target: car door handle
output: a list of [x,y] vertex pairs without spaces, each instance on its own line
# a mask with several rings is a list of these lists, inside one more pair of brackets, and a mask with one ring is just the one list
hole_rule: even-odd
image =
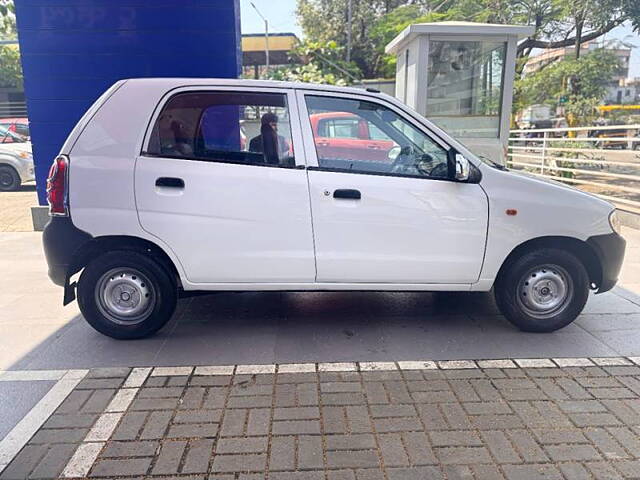
[[180,188],[181,189],[185,187],[184,181],[182,178],[170,177],[160,177],[156,180],[155,185],[159,187]]
[[336,189],[333,194],[333,198],[339,199],[343,199],[360,200],[361,198],[361,193],[359,190],[351,189]]
[[375,145],[368,145],[367,147],[368,149],[372,149],[379,150],[380,148],[379,146]]

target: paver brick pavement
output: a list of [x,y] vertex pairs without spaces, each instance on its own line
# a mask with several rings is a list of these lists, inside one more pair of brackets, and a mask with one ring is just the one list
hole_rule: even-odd
[[635,366],[594,366],[584,367],[458,369],[279,373],[231,375],[191,375],[149,376],[144,383],[129,390],[124,385],[130,369],[92,369],[0,475],[0,480],[60,478],[79,446],[88,444],[92,429],[105,426],[99,419],[110,414],[114,397],[131,399],[120,411],[121,418],[108,434],[108,440],[97,442],[98,456],[89,460],[84,478],[111,479],[216,479],[431,480],[557,480],[640,479],[640,370]]

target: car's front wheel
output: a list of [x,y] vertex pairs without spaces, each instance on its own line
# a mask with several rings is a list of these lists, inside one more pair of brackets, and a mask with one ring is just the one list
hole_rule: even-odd
[[588,298],[590,284],[588,274],[580,259],[568,251],[552,248],[541,248],[526,253],[510,261],[505,265],[496,282],[495,293],[497,303],[504,316],[513,324],[522,330],[532,332],[550,332],[564,327],[572,322],[582,311]]
[[175,309],[177,300],[177,289],[174,280],[164,267],[152,258],[133,251],[114,251],[102,255],[90,262],[82,272],[78,285],[78,302],[82,313],[90,325],[98,331],[108,336],[119,339],[129,339],[140,338],[153,334],[164,326],[171,317]]
[[17,172],[14,168],[8,165],[0,165],[0,191],[15,191],[20,187],[21,183],[20,177]]

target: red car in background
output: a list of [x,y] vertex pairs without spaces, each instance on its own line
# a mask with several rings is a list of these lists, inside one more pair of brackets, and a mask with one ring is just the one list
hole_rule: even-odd
[[314,134],[318,157],[326,159],[343,159],[378,162],[390,162],[389,153],[396,145],[388,136],[369,121],[352,113],[346,112],[327,112],[325,113],[316,113],[309,116]]
[[[3,127],[9,131],[14,133],[27,140],[30,138],[29,122],[27,118],[21,117],[14,118],[4,118],[0,119],[0,127]],[[12,143],[12,139],[10,136],[6,136],[4,139],[0,140],[0,143]]]

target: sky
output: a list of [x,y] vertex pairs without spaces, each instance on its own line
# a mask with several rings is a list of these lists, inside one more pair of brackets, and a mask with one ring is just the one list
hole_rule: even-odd
[[[259,11],[268,20],[270,32],[292,32],[301,37],[302,31],[296,20],[295,12],[296,0],[252,0]],[[630,77],[640,77],[640,36],[632,31],[630,26],[623,25],[613,30],[606,35],[606,39],[618,39],[636,45],[631,54]],[[252,7],[250,0],[240,0],[241,12],[241,23],[242,33],[264,33],[264,22]]]

